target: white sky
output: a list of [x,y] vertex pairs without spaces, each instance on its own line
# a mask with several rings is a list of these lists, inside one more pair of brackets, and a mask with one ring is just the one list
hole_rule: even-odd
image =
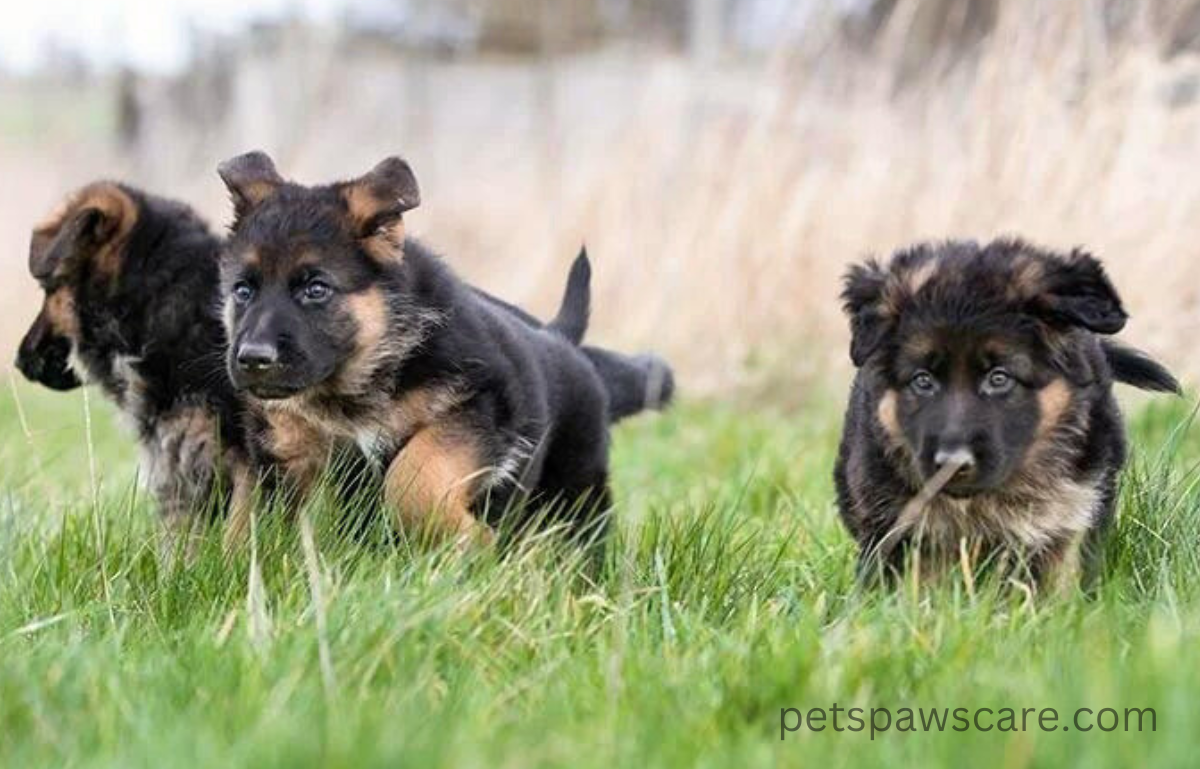
[[[386,8],[394,12],[404,7],[406,0],[5,0],[0,17],[0,68],[27,72],[41,63],[48,43],[79,53],[90,63],[103,67],[124,64],[151,71],[170,71],[184,66],[188,56],[188,27],[212,31],[231,31],[257,19],[293,14],[320,21],[336,17],[343,9],[352,8],[361,16]],[[739,0],[745,16],[742,34],[751,42],[764,34],[769,40],[785,20],[802,21],[806,11],[827,3],[844,11],[863,6],[864,0]]]
[[229,30],[258,18],[276,17],[288,11],[319,19],[334,16],[345,0],[94,0],[8,0],[4,5],[0,27],[0,66],[25,71],[40,63],[46,41],[54,41],[64,47],[81,52],[88,60],[103,65],[127,63],[145,69],[170,70],[183,64],[188,52],[186,32],[189,25],[211,30]]

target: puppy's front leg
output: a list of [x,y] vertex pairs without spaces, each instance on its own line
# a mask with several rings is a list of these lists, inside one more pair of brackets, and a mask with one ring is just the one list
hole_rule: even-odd
[[1066,597],[1075,593],[1079,588],[1082,580],[1084,561],[1083,545],[1085,534],[1079,533],[1060,542],[1032,559],[1031,569],[1038,589],[1047,595]]
[[228,509],[223,531],[223,549],[226,555],[230,555],[243,546],[248,539],[250,528],[250,522],[255,502],[254,495],[255,479],[247,464],[241,461],[231,462],[231,491]]
[[390,465],[385,477],[384,496],[388,507],[396,514],[398,525],[407,530],[428,533],[438,538],[451,537],[461,542],[472,540],[489,543],[494,539],[493,532],[470,512],[470,505],[474,491],[484,470],[475,443],[458,431],[446,425],[434,425],[422,429],[412,437]]

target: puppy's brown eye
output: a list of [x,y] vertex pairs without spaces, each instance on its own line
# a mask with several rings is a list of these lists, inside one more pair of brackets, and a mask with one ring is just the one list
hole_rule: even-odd
[[930,396],[936,394],[938,387],[938,382],[930,372],[923,370],[919,370],[911,377],[909,385],[914,393],[921,396]]
[[1012,390],[1015,385],[1015,380],[1009,372],[1002,368],[995,368],[990,371],[985,378],[983,386],[984,395],[1002,395],[1007,393]]
[[329,299],[333,292],[332,286],[320,280],[310,280],[303,288],[303,297],[306,302],[317,303],[323,302]]

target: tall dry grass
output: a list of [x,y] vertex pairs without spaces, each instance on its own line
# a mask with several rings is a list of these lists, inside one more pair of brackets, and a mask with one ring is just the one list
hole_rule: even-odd
[[[123,160],[101,151],[24,143],[0,155],[8,185],[0,236],[14,303],[28,310],[35,289],[20,275],[27,225],[61,191],[96,174],[116,175],[192,201],[218,223],[227,220],[225,197],[212,169],[221,158],[251,147],[264,147],[300,181],[350,176],[395,151],[409,156],[423,185],[425,203],[410,218],[410,227],[440,249],[471,279],[547,314],[553,306],[571,254],[585,240],[596,264],[594,338],[624,347],[657,347],[675,361],[690,392],[712,392],[768,385],[793,393],[846,372],[845,327],[837,302],[838,278],[850,259],[884,253],[916,239],[1020,234],[1052,246],[1086,245],[1108,262],[1134,316],[1126,336],[1194,377],[1200,370],[1191,340],[1200,327],[1200,187],[1190,171],[1200,160],[1200,64],[1186,56],[1162,60],[1164,3],[1140,3],[1118,39],[1107,34],[1095,3],[1004,4],[993,34],[961,59],[930,62],[915,79],[898,82],[899,61],[910,55],[911,14],[897,13],[871,53],[836,43],[832,25],[811,27],[806,37],[768,61],[698,67],[677,57],[617,47],[564,60],[414,61],[299,30],[270,52],[243,51],[233,58],[230,102],[218,122],[179,117],[177,84],[148,84],[146,137],[137,156]],[[10,317],[4,339],[20,331]]]

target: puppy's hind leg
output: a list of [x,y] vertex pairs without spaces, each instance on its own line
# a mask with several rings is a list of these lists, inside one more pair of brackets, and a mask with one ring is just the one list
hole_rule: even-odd
[[[567,433],[570,437],[552,446],[540,481],[541,501],[544,505],[540,520],[543,524],[563,527],[569,541],[587,552],[590,572],[597,575],[605,560],[608,542],[613,527],[611,490],[609,484],[608,459],[608,443],[601,426],[600,431],[589,433]],[[585,440],[582,436],[591,436],[593,440]]]

